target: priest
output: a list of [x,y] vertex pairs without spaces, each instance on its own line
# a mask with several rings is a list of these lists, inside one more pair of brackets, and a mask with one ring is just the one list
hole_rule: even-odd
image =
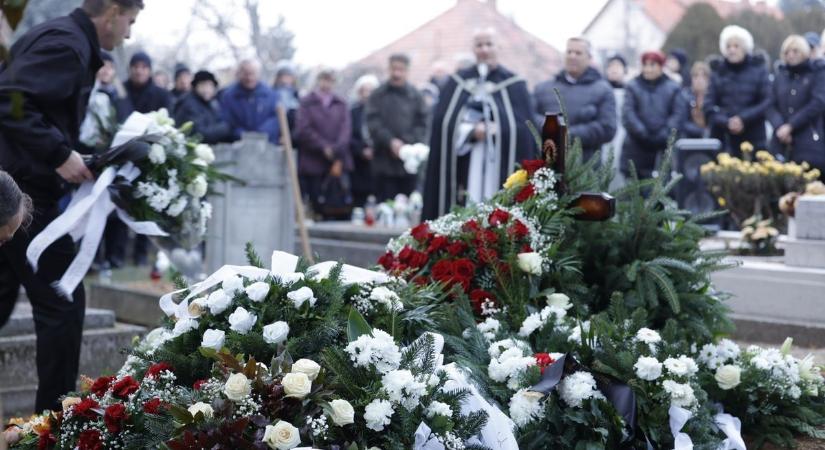
[[488,199],[500,189],[503,182],[514,169],[517,162],[537,157],[537,149],[527,126],[532,114],[531,100],[525,81],[498,63],[497,35],[493,29],[487,28],[474,32],[473,49],[477,63],[452,75],[441,92],[433,114],[424,198],[423,220],[434,219],[448,212],[454,206],[480,202]]

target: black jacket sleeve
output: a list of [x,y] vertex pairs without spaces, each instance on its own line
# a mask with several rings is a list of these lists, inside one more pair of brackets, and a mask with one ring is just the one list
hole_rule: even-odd
[[86,71],[80,57],[72,48],[53,39],[43,39],[26,52],[21,53],[6,70],[0,82],[0,129],[8,141],[17,147],[29,152],[34,159],[52,168],[57,168],[65,162],[72,150],[71,144],[61,130],[49,122],[43,106],[67,100],[79,89]]

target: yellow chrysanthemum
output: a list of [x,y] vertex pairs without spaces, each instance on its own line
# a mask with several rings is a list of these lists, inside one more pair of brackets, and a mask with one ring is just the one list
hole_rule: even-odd
[[528,179],[528,174],[526,170],[520,169],[515,172],[508,177],[503,186],[506,189],[516,186],[522,185],[526,183]]
[[754,148],[752,144],[750,142],[746,141],[741,143],[740,148],[741,152],[746,153],[748,153],[753,152]]
[[726,200],[722,197],[719,197],[718,196],[717,201],[720,206],[721,207],[725,207],[727,203],[726,204]]
[[774,159],[773,155],[769,153],[770,152],[763,150],[761,150],[756,152],[756,158],[760,161],[773,161]]

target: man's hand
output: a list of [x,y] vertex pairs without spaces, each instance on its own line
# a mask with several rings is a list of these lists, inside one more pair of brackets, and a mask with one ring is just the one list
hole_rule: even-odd
[[401,140],[397,138],[393,138],[390,142],[390,148],[391,152],[396,159],[400,159],[400,148],[406,144]]
[[325,156],[328,160],[333,161],[335,157],[335,155],[334,150],[330,147],[325,147],[323,150]]
[[374,154],[374,150],[370,147],[366,147],[362,152],[362,156],[364,160],[371,161],[373,158]]
[[342,161],[338,160],[332,164],[330,171],[330,175],[336,178],[337,178],[341,177],[343,170],[343,166]]
[[480,122],[475,125],[473,132],[473,139],[478,142],[479,141],[484,141],[486,138],[486,125],[482,122]]
[[775,133],[778,140],[782,143],[787,145],[792,143],[792,135],[793,129],[791,125],[786,123],[777,128],[776,133]]
[[744,124],[742,120],[739,116],[732,116],[728,121],[728,128],[731,133],[735,135],[741,134],[744,130]]
[[56,169],[57,173],[66,181],[75,184],[79,184],[84,181],[94,179],[94,177],[85,164],[80,154],[76,151],[72,151],[69,157],[61,166]]

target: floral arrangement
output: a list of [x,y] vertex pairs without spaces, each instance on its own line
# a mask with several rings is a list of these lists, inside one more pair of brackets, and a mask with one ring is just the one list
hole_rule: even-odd
[[773,227],[771,219],[761,220],[759,216],[753,216],[744,222],[741,232],[742,246],[741,251],[746,254],[759,255],[774,255],[779,253],[776,247],[776,243],[779,235],[779,231]]
[[777,202],[781,196],[788,192],[804,190],[806,183],[817,180],[821,175],[818,169],[811,169],[807,163],[781,162],[776,160],[772,154],[761,149],[754,154],[752,144],[742,143],[742,159],[733,157],[726,153],[718,154],[717,161],[704,164],[701,168],[701,174],[709,190],[717,199],[720,206],[730,211],[730,216],[736,225],[741,229],[745,220],[757,214],[767,219],[772,219],[783,228],[782,217],[779,213]]
[[403,162],[406,172],[412,175],[418,174],[421,164],[427,161],[429,154],[429,148],[427,145],[420,143],[408,144],[402,146],[399,151],[399,157]]

